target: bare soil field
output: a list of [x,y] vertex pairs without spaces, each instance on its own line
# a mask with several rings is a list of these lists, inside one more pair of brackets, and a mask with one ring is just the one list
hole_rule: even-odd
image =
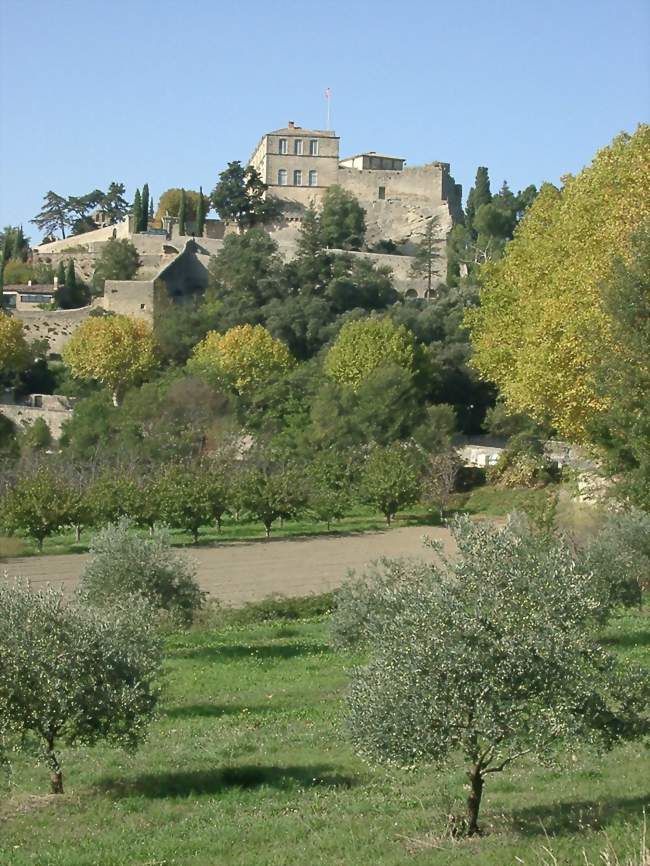
[[[231,542],[188,550],[187,555],[196,560],[199,583],[203,589],[224,603],[236,606],[262,599],[270,595],[303,596],[333,589],[342,583],[350,569],[359,570],[380,557],[414,556],[432,560],[436,554],[421,543],[426,536],[439,541],[449,550],[451,543],[449,530],[438,527],[406,527],[387,531],[311,538],[272,539],[248,542]],[[89,557],[86,553],[73,555],[40,556],[11,558],[0,564],[0,574],[5,570],[10,577],[18,576],[26,578],[36,587],[49,582],[72,591]]]

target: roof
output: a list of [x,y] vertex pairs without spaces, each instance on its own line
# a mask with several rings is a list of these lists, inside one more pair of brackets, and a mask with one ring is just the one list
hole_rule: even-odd
[[14,284],[4,286],[2,291],[11,293],[30,294],[54,294],[58,289],[63,287],[63,283],[57,286],[44,284],[34,284],[30,285],[26,284]]
[[403,157],[400,157],[379,153],[372,151],[368,151],[360,153],[350,156],[344,157],[339,161],[345,161],[358,158],[367,156],[394,160],[404,162],[407,160]]
[[337,137],[334,131],[328,130],[320,130],[308,129],[297,126],[292,127],[288,127],[277,129],[265,134],[268,135],[272,135],[285,134],[289,135],[296,134],[303,136],[328,137],[333,138]]

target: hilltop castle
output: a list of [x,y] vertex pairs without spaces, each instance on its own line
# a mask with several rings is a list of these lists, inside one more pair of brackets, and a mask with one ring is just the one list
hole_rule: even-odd
[[449,163],[435,162],[410,168],[403,157],[389,156],[370,151],[341,159],[339,152],[339,137],[332,131],[305,129],[291,121],[285,127],[263,135],[249,161],[269,188],[269,193],[282,202],[285,217],[298,219],[310,201],[318,204],[326,190],[333,185],[338,185],[354,194],[367,212],[367,244],[371,246],[382,240],[392,240],[402,252],[408,253],[428,219],[437,216],[441,238],[445,237],[453,222],[460,216],[462,189],[451,177]]

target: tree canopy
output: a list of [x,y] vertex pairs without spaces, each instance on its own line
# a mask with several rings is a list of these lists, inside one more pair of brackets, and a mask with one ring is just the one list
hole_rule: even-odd
[[650,216],[650,126],[641,125],[634,135],[622,134],[596,155],[592,163],[576,177],[567,177],[562,191],[546,184],[524,218],[500,262],[488,265],[482,272],[481,306],[467,314],[476,355],[473,362],[482,375],[496,383],[512,411],[526,412],[541,421],[548,417],[562,435],[578,440],[587,439],[587,426],[608,404],[595,383],[600,356],[610,351],[612,340],[611,316],[607,312],[602,286],[611,277],[616,257],[630,262],[633,234]]
[[390,319],[370,317],[349,322],[342,327],[336,340],[326,355],[324,369],[328,376],[338,383],[349,385],[356,391],[363,381],[377,368],[391,362],[409,371],[414,371],[416,356],[416,343],[414,335],[404,326],[397,326]]
[[196,346],[188,365],[189,372],[204,376],[209,380],[232,388],[240,393],[258,388],[276,374],[288,371],[293,365],[294,361],[287,347],[280,341],[273,338],[266,328],[260,325],[253,326],[248,324],[235,327],[222,334],[212,331]]
[[19,371],[28,362],[30,355],[28,346],[24,336],[23,325],[21,321],[0,311],[0,377],[4,374]]
[[278,204],[274,199],[267,196],[268,187],[262,180],[256,169],[250,165],[245,167],[238,161],[232,161],[219,176],[219,180],[212,192],[210,199],[212,205],[222,219],[235,222],[242,232],[256,225],[268,222],[275,218],[278,212]]
[[357,250],[363,245],[366,227],[365,218],[365,211],[354,194],[337,185],[333,185],[328,188],[324,196],[322,209],[320,215],[320,229],[323,242],[327,247],[334,248]]
[[63,358],[75,378],[95,380],[110,389],[116,406],[127,387],[146,378],[153,370],[157,363],[155,344],[151,328],[146,322],[121,315],[88,318],[76,328],[63,350]]

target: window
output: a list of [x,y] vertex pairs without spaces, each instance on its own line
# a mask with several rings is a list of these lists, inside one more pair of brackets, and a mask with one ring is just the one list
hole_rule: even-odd
[[26,303],[32,303],[36,304],[43,303],[52,303],[53,299],[52,295],[45,295],[33,294],[30,293],[26,294],[21,294],[21,302]]
[[297,155],[302,155],[303,153],[303,141],[300,139],[296,139],[294,142],[294,154]]
[[302,184],[302,171],[300,170],[294,170],[293,177],[294,186],[301,186]]
[[288,152],[287,143],[287,139],[281,138],[279,140],[279,153],[282,154],[287,154]]
[[378,199],[380,200],[384,200],[385,198],[385,194],[386,190],[384,186],[379,186],[378,191]]
[[285,186],[288,182],[288,175],[286,169],[280,169],[278,172],[278,185]]
[[312,139],[309,143],[309,154],[312,156],[318,156],[318,140]]
[[314,187],[318,185],[318,181],[317,172],[316,170],[310,170],[309,173],[309,185],[310,187]]

